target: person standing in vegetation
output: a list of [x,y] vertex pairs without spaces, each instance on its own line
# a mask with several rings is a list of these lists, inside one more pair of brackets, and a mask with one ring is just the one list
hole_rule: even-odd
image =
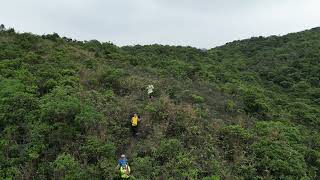
[[120,157],[119,161],[118,159],[118,164],[117,168],[119,168],[123,166],[128,164],[128,160],[127,160],[125,155],[123,153]]
[[118,169],[120,173],[120,178],[123,179],[127,179],[129,178],[130,170],[130,166],[128,164],[128,160],[127,160],[125,155],[123,153],[118,161],[118,164],[116,169]]
[[150,85],[148,85],[146,89],[147,89],[147,92],[150,99],[153,99],[153,93],[154,87],[151,83]]
[[120,169],[120,178],[122,179],[126,179],[130,178],[129,173],[130,175],[130,167],[127,165],[123,166],[121,166]]
[[139,117],[137,113],[132,113],[134,114],[130,116],[131,122],[131,127],[132,135],[135,137],[137,135],[138,129],[138,124],[141,120],[141,119],[140,115]]

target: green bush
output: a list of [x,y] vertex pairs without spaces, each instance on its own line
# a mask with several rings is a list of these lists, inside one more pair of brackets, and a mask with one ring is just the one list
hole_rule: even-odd
[[192,94],[191,95],[192,101],[195,103],[202,103],[206,100],[204,98],[198,95]]
[[245,158],[242,156],[247,153],[245,152],[248,151],[248,146],[251,142],[252,136],[247,130],[238,125],[231,125],[224,127],[220,132],[221,145],[224,150],[225,157],[233,161],[237,161],[237,159]]
[[76,117],[76,115],[80,113],[81,109],[80,107],[80,103],[79,99],[69,94],[68,90],[64,88],[60,87],[55,89],[54,88],[53,92],[43,97],[40,103],[41,113],[41,118],[46,121],[53,122],[61,122],[72,123]]
[[226,112],[234,112],[235,110],[235,104],[232,100],[228,100],[226,104],[226,108],[225,106]]
[[120,88],[119,80],[123,75],[124,77],[124,72],[120,69],[113,68],[107,67],[102,67],[102,68],[98,70],[96,77],[100,85],[105,88],[111,88],[115,90],[117,92],[119,92],[121,87]]
[[176,139],[168,139],[170,140],[165,140],[161,141],[160,145],[156,151],[155,152],[155,156],[159,163],[162,165],[172,159],[177,157],[179,153],[182,148],[182,145],[180,141]]
[[105,141],[93,136],[88,136],[86,139],[85,143],[82,145],[80,149],[83,155],[83,157],[88,163],[95,164],[100,160],[105,159],[113,159],[115,156],[116,149],[114,144],[111,142],[105,142]]
[[307,166],[304,160],[304,155],[294,149],[290,146],[282,142],[276,141],[264,140],[260,140],[253,144],[252,148],[254,153],[256,157],[256,167],[259,174],[263,174],[266,173],[266,175],[272,178],[291,179],[297,178],[302,178],[306,177],[307,173]]
[[253,115],[257,115],[260,118],[264,118],[264,119],[268,117],[268,114],[270,110],[269,104],[267,100],[263,95],[264,94],[260,93],[258,89],[244,89],[242,93],[242,97],[244,105],[245,105],[245,111]]
[[78,161],[76,161],[70,154],[62,153],[64,154],[60,154],[52,164],[52,166],[54,173],[54,177],[60,179],[80,179],[86,177],[86,176],[82,170]]
[[154,168],[154,164],[153,166],[154,161],[151,157],[145,156],[147,157],[137,157],[134,159],[133,160],[131,164],[131,168],[134,169],[133,174],[140,179],[144,179],[146,180],[154,178],[155,173]]

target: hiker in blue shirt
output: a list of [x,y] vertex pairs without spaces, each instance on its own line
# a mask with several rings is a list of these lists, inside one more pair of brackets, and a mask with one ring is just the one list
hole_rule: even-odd
[[125,155],[123,154],[122,154],[120,159],[118,161],[118,168],[122,167],[126,165],[128,165],[128,160],[127,160]]
[[128,160],[127,160],[125,155],[123,154],[122,154],[120,159],[118,160],[118,164],[116,168],[119,172],[120,178],[123,179],[127,179],[131,176],[129,176],[130,172],[130,168],[128,164]]

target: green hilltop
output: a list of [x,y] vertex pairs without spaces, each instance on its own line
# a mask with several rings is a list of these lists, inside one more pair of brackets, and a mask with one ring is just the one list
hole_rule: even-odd
[[[102,43],[96,40],[86,41],[79,41],[53,34],[39,36],[29,33],[16,33],[14,29],[7,29],[0,27],[0,179],[112,179],[117,177],[116,165],[120,154],[126,154],[131,165],[131,179],[203,179],[207,180],[226,179],[320,179],[320,27],[283,36],[258,37],[229,43],[222,46],[206,50],[189,47],[156,45],[142,45],[120,47],[108,42]],[[136,139],[131,135],[129,115],[136,111],[142,118]],[[146,89],[149,84],[155,85],[154,98],[149,100]]]

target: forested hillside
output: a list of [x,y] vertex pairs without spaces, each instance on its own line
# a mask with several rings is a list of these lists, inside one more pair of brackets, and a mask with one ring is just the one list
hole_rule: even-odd
[[[131,170],[132,179],[259,179],[320,179],[320,27],[283,36],[259,37],[229,43],[223,46],[207,50],[202,50],[190,47],[154,45],[118,47],[109,42],[103,43],[95,40],[87,41],[78,41],[54,34],[40,36],[28,33],[17,33],[12,29],[0,28],[0,179],[112,179],[117,177],[117,160],[121,154],[127,154]],[[136,111],[142,118],[137,138],[131,136],[129,115]],[[149,100],[146,89],[148,84],[153,84],[155,88],[154,98]]]

